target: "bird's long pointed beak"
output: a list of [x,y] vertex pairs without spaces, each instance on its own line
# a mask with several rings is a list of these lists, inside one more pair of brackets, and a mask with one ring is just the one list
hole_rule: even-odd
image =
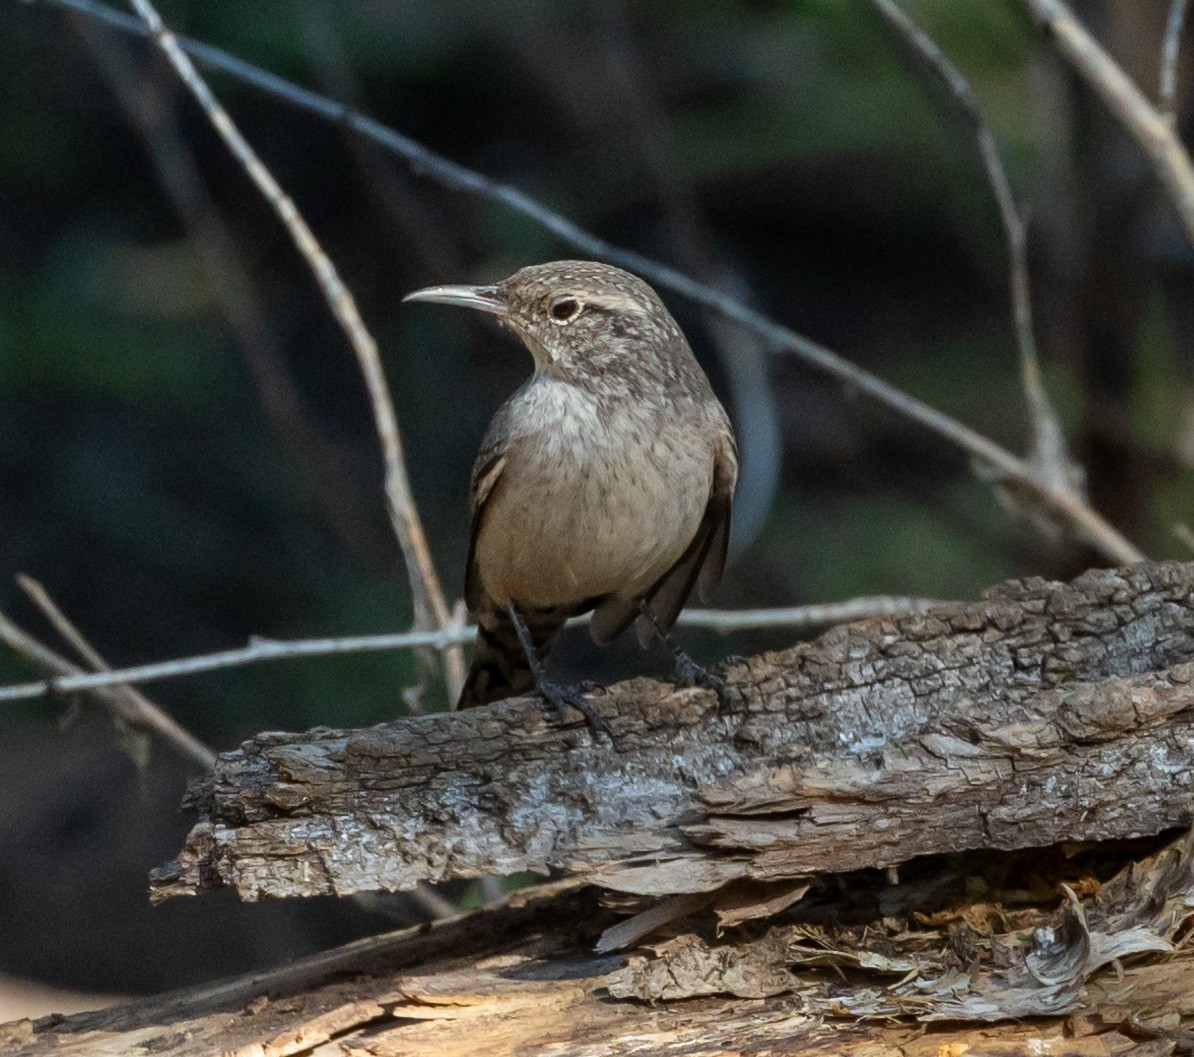
[[403,298],[404,302],[418,301],[448,304],[471,308],[499,315],[506,315],[508,308],[497,286],[444,285],[425,288],[409,293]]

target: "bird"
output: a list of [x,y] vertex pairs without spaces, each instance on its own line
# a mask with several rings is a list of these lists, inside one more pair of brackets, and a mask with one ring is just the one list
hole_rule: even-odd
[[590,635],[603,646],[635,622],[644,648],[655,635],[671,650],[680,681],[715,688],[724,703],[724,682],[692,661],[668,633],[699,580],[702,598],[719,581],[725,565],[738,467],[735,436],[729,419],[677,323],[650,284],[623,269],[593,261],[563,260],[524,267],[495,285],[434,286],[414,291],[402,300],[462,306],[490,314],[519,338],[533,356],[534,373],[492,416],[472,472],[470,488],[471,530],[463,597],[477,619],[476,649],[457,707],[470,708],[537,690],[565,721],[569,704],[579,710],[596,733],[610,728],[578,689],[549,677],[544,662],[558,632],[568,618],[591,612]]

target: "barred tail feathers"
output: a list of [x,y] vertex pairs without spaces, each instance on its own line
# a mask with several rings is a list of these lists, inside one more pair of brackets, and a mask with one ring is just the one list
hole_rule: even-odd
[[[473,661],[457,705],[459,709],[475,707],[529,692],[535,685],[530,665],[520,643],[512,620],[507,612],[496,608],[482,610],[478,615],[478,628]],[[567,614],[554,610],[527,612],[524,617],[539,659],[545,658],[557,633],[567,618]]]

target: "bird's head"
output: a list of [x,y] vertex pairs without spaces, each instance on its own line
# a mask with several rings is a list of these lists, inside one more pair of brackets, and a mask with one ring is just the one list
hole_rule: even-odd
[[525,267],[493,286],[436,286],[409,293],[403,300],[446,303],[473,308],[493,314],[520,337],[532,353],[538,371],[568,380],[575,377],[618,372],[624,366],[654,374],[673,360],[692,356],[679,328],[655,292],[641,279],[616,267],[591,261],[559,261]]

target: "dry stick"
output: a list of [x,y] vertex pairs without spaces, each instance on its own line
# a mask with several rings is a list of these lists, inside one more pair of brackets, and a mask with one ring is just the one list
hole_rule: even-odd
[[[111,671],[110,667],[106,661],[59,608],[39,581],[25,574],[18,574],[15,578],[19,587],[42,612],[62,638],[96,671]],[[139,696],[136,691],[130,688],[130,696]]]
[[1172,0],[1166,23],[1162,50],[1158,107],[1161,114],[1168,123],[1171,129],[1175,129],[1176,117],[1177,68],[1180,50],[1180,44],[1189,0]]
[[1021,0],[1028,11],[1052,36],[1061,55],[1096,92],[1114,116],[1144,151],[1175,209],[1188,241],[1194,246],[1194,165],[1167,118],[1155,109],[1133,81],[1101,47],[1061,0]]
[[390,559],[389,539],[383,552],[369,534],[361,529],[350,511],[360,506],[361,497],[356,478],[345,471],[348,454],[327,438],[312,422],[304,399],[288,369],[282,351],[252,293],[252,282],[232,235],[210,195],[161,90],[150,78],[139,76],[125,48],[80,14],[70,16],[108,85],[142,139],[158,181],[185,228],[209,286],[245,356],[265,414],[294,466],[309,479],[316,503],[350,549],[367,561],[374,561],[380,552]]
[[247,647],[228,650],[176,660],[146,664],[109,673],[81,674],[73,671],[67,678],[35,682],[0,689],[0,700],[14,700],[41,696],[51,692],[63,693],[127,682],[144,683],[266,661],[405,648],[444,648],[465,641],[468,628],[450,627],[444,630],[407,632],[384,635],[289,641],[253,639]]
[[[207,771],[211,771],[215,763],[215,754],[164,712],[136,692],[121,679],[115,679],[100,687],[90,688],[90,692],[122,720],[137,728],[150,730],[158,734],[179,753],[201,765]],[[69,677],[87,677],[88,673],[39,642],[0,613],[0,641],[45,670]],[[55,613],[54,623],[61,628],[69,627],[69,623],[46,596],[49,606]],[[98,672],[97,676],[109,676],[109,672]],[[43,685],[54,686],[54,680],[50,680]]]
[[[40,697],[48,694],[97,689],[115,684],[150,682],[269,661],[410,648],[445,649],[472,639],[477,629],[460,621],[440,630],[321,639],[281,640],[254,638],[247,647],[93,674],[78,674],[76,670],[66,677],[0,687],[0,702]],[[923,612],[943,603],[933,599],[893,596],[853,598],[842,602],[793,607],[739,611],[689,610],[681,613],[678,624],[726,633],[737,630],[789,627],[811,627],[867,618]],[[570,623],[582,626],[589,619],[585,616]]]
[[872,5],[914,55],[940,79],[956,109],[973,134],[981,163],[998,207],[1007,244],[1009,281],[1015,335],[1020,355],[1022,382],[1033,426],[1032,457],[1044,482],[1058,489],[1077,489],[1082,475],[1069,458],[1062,429],[1044,386],[1034,333],[1027,253],[1027,229],[1003,166],[995,139],[984,119],[972,86],[927,33],[891,0],[872,0]]
[[[1041,480],[1036,468],[964,424],[878,378],[816,342],[774,322],[740,302],[640,253],[620,248],[597,237],[517,189],[492,180],[447,159],[381,123],[247,63],[209,44],[183,39],[174,43],[205,63],[307,111],[344,125],[408,161],[414,171],[450,188],[500,205],[537,223],[581,251],[637,273],[654,283],[715,311],[765,339],[776,350],[796,356],[844,382],[849,389],[868,396],[920,424],[990,467],[1006,482],[1018,483],[1040,497],[1041,501],[1082,534],[1104,557],[1125,564],[1143,560],[1144,555],[1070,488],[1056,488]],[[92,0],[43,0],[54,5],[91,15],[123,30],[147,36],[144,25]]]
[[[365,326],[353,298],[300,212],[231,120],[149,0],[129,0],[166,57],[229,148],[279,217],[315,276],[328,305],[355,352],[367,386],[385,465],[385,492],[389,514],[405,559],[412,592],[416,627],[446,627],[452,619],[445,601],[410,489],[396,417],[381,365],[376,342]],[[463,654],[458,647],[445,654],[445,668],[450,691],[456,695],[464,679]]]
[[441,895],[428,882],[420,882],[416,887],[406,893],[423,907],[422,908],[434,919],[441,919],[454,916],[462,909]]
[[[162,708],[147,698],[132,686],[125,684],[116,688],[120,697],[129,707],[125,710],[113,710],[122,720],[139,729],[144,729],[158,734],[182,755],[198,763],[208,771],[214,768],[216,754],[165,712]],[[60,609],[39,581],[24,574],[18,574],[16,580],[19,586],[42,612],[66,642],[97,672],[110,672],[110,667],[104,658]]]
[[[216,755],[180,726],[159,707],[128,685],[121,685],[115,690],[133,709],[134,715],[118,712],[122,719],[138,727],[147,727],[158,733],[179,751],[203,764],[207,772],[214,769]],[[17,577],[18,584],[46,616],[57,630],[93,668],[106,673],[110,671],[104,659],[57,606],[40,583],[32,578],[22,574]],[[408,894],[433,918],[443,918],[457,913],[458,909],[425,882],[421,882]]]
[[[203,764],[207,772],[214,769],[216,755],[180,726],[159,707],[128,685],[117,686],[115,692],[131,706],[130,713],[116,711],[123,720],[139,728],[148,728],[158,733],[180,752]],[[42,611],[65,640],[97,671],[110,672],[106,661],[58,607],[40,582],[21,573],[17,578],[17,583]],[[443,918],[457,913],[458,909],[425,882],[421,882],[408,894],[433,918]]]
[[701,609],[689,609],[682,612],[677,622],[680,626],[704,628],[724,633],[742,630],[787,627],[805,628],[877,617],[921,613],[946,603],[934,599],[904,596],[867,596],[836,602],[790,607],[766,608],[737,611]]
[[[690,181],[679,164],[674,130],[658,88],[632,32],[630,14],[621,0],[607,0],[604,16],[609,28],[602,52],[613,92],[575,92],[559,78],[548,76],[545,80],[560,97],[561,104],[592,106],[595,94],[612,98],[620,126],[635,136],[639,153],[655,187],[677,263],[700,280],[746,302],[751,292],[744,275],[716,252],[713,239]],[[705,328],[719,359],[737,434],[740,464],[734,500],[732,554],[742,553],[759,534],[773,506],[779,488],[782,469],[782,441],[777,397],[772,383],[770,350],[760,341],[707,308],[701,313]]]
[[[402,245],[413,251],[412,264],[434,275],[448,276],[465,274],[465,267],[454,243],[435,214],[427,210],[420,186],[405,168],[400,171],[393,158],[384,156],[378,145],[342,127],[340,131],[342,141],[353,158],[370,193],[400,238]],[[312,63],[316,86],[327,96],[353,107],[363,92],[329,4],[305,3],[295,6],[305,46],[305,55]],[[486,327],[476,314],[468,313],[463,318],[466,326]]]

